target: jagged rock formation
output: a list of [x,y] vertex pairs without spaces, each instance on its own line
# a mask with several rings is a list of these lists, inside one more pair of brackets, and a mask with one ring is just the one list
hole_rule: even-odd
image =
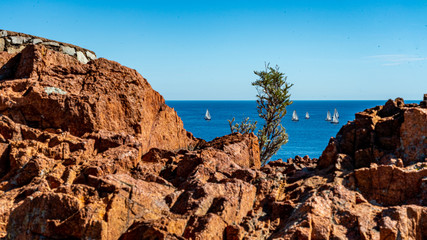
[[258,140],[253,134],[232,134],[206,142],[195,138],[185,130],[179,117],[136,71],[104,59],[97,59],[84,64],[69,55],[49,49],[42,45],[28,45],[19,53],[0,52],[0,157],[0,237],[12,239],[277,239],[427,239],[427,185],[426,138],[427,109],[415,104],[405,105],[400,98],[356,115],[356,120],[345,125],[331,141],[319,160],[297,157],[287,162],[279,160],[260,167]]
[[331,139],[327,149],[320,158],[319,167],[325,167],[332,164],[340,153],[342,158],[349,158],[351,162],[350,168],[354,168],[369,167],[371,163],[379,163],[388,164],[395,163],[401,166],[407,166],[420,161],[424,161],[427,154],[427,119],[426,117],[427,109],[418,107],[416,104],[404,104],[403,99],[397,99],[394,101],[390,100],[383,106],[378,106],[360,113],[356,113],[356,120],[343,126],[337,135],[337,139]]

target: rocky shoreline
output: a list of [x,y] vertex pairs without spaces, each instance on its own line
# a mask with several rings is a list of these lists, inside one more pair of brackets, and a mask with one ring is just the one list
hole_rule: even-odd
[[260,166],[258,139],[252,134],[231,134],[207,142],[195,138],[183,128],[183,123],[175,111],[166,105],[162,96],[151,88],[148,82],[136,71],[102,58],[89,60],[86,64],[58,49],[29,43],[16,52],[0,51],[0,234],[2,239],[243,239],[427,239],[427,95],[420,104],[405,104],[403,99],[389,100],[385,104],[357,113],[355,120],[346,124],[330,142],[319,159],[297,157],[286,162],[279,160]]

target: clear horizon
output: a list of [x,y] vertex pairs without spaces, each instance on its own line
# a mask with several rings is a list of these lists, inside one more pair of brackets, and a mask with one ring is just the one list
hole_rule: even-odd
[[178,1],[124,1],[98,0],[88,1],[42,0],[38,1],[22,0],[0,1],[2,12],[0,29],[30,34],[76,45],[95,51],[97,55],[120,63],[136,70],[146,78],[153,88],[169,100],[250,100],[256,98],[256,89],[250,84],[257,79],[253,71],[263,70],[265,61],[278,66],[294,85],[291,89],[291,99],[296,100],[349,100],[394,99],[398,97],[405,99],[420,99],[427,90],[427,1],[366,1],[309,0],[295,1]]

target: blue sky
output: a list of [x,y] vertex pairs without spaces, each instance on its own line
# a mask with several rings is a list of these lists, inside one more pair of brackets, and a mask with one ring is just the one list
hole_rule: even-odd
[[427,93],[427,1],[317,1],[220,1],[97,1],[59,1],[41,0],[37,1],[1,0],[0,29],[4,29],[36,35],[81,46],[95,51],[99,57],[110,59],[137,70],[168,100],[244,100],[255,99],[256,91],[251,84],[256,78],[252,71],[263,69],[265,61],[278,66],[288,77],[288,81],[294,84],[291,91],[293,100],[362,99],[385,99],[399,97],[416,100],[421,98],[423,93]]

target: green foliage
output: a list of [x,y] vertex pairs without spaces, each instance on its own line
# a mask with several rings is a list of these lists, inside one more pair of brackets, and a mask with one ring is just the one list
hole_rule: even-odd
[[253,124],[249,119],[249,117],[245,118],[241,123],[237,123],[233,124],[235,120],[234,116],[232,120],[228,120],[231,132],[231,133],[238,132],[242,133],[243,134],[248,133],[252,133],[255,131],[257,123],[257,121],[256,120]]
[[416,171],[417,170],[421,170],[425,168],[427,168],[427,164],[423,163],[420,164],[415,166]]
[[[266,64],[264,71],[253,71],[260,78],[251,84],[256,87],[258,93],[257,96],[257,110],[259,117],[264,120],[264,124],[257,134],[259,141],[261,164],[266,164],[270,158],[280,150],[281,146],[287,143],[288,137],[284,128],[281,123],[286,113],[286,107],[291,104],[289,90],[293,85],[286,82],[287,78],[283,73],[279,71],[279,67],[277,66],[273,68]],[[234,117],[232,121],[229,120],[230,128],[231,132],[237,131],[242,133],[253,132],[257,126],[250,123],[249,118],[246,118],[242,123],[233,125]]]
[[257,98],[257,109],[260,118],[264,119],[265,123],[258,133],[259,143],[261,154],[260,158],[263,165],[280,149],[282,145],[286,144],[288,140],[288,136],[285,131],[285,129],[282,125],[281,122],[286,113],[286,107],[291,104],[289,90],[293,85],[286,82],[287,78],[283,73],[279,71],[279,67],[272,68],[267,63],[265,71],[253,72],[260,78],[251,84],[256,87],[258,92]]

